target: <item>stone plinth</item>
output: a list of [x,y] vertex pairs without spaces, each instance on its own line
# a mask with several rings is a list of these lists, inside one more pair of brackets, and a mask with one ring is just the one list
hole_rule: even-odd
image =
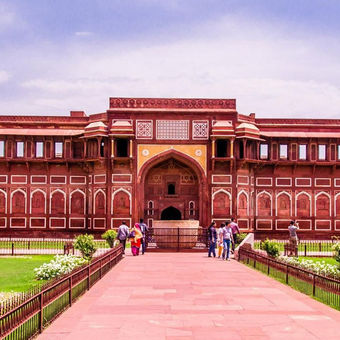
[[175,248],[186,249],[193,248],[196,244],[198,240],[199,226],[199,220],[154,220],[153,223],[154,233],[154,237],[158,247],[160,248],[175,249]]

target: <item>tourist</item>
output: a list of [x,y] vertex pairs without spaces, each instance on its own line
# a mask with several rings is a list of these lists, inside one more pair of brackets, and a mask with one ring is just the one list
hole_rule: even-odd
[[139,225],[143,236],[141,240],[142,254],[143,256],[145,252],[146,251],[147,243],[147,235],[146,235],[148,231],[148,226],[145,224],[143,219],[140,219],[140,221]]
[[209,247],[208,257],[212,257],[211,256],[212,253],[215,258],[216,256],[216,252],[215,252],[217,237],[217,233],[215,227],[217,222],[213,221],[212,222],[208,229],[208,233]]
[[230,221],[227,221],[226,224],[223,229],[223,244],[224,248],[223,253],[223,259],[226,259],[228,262],[230,259],[230,243],[233,242],[233,236],[232,229],[230,226]]
[[139,251],[141,244],[141,240],[143,236],[139,225],[138,223],[135,223],[134,227],[131,228],[129,237],[131,242],[131,249],[133,256],[137,256],[139,255]]
[[218,258],[221,258],[223,251],[223,229],[225,225],[225,223],[222,223],[218,229],[217,232],[217,240],[218,254]]
[[117,238],[122,245],[123,247],[123,254],[125,254],[126,242],[127,239],[129,235],[129,230],[128,226],[127,226],[125,221],[122,221],[122,224],[119,226],[117,234]]
[[235,245],[237,241],[237,234],[240,234],[240,231],[237,223],[236,223],[234,218],[231,218],[231,220],[230,227],[232,228],[233,238],[232,247],[232,251],[234,254],[235,246]]
[[289,227],[288,226],[289,234],[290,238],[289,239],[290,255],[292,255],[294,252],[297,257],[296,250],[296,249],[298,245],[298,241],[297,232],[296,232],[299,228],[298,223],[294,222],[296,221],[291,221]]

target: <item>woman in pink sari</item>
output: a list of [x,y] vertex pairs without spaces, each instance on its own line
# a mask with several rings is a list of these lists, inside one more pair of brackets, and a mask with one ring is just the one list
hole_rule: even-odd
[[141,230],[141,229],[138,223],[137,222],[131,230],[130,235],[130,236],[132,235],[131,239],[130,237],[131,245],[131,249],[133,256],[137,256],[139,255],[139,251],[141,244],[141,240],[143,236]]

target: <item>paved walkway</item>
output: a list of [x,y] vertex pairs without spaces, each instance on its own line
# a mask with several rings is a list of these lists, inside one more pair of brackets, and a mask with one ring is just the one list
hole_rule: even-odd
[[233,260],[229,262],[207,257],[204,253],[150,253],[137,257],[127,256],[86,294],[42,333],[38,340],[78,340],[104,340],[108,339],[121,340],[139,339],[158,340],[185,340],[189,339],[206,340],[231,340],[279,339],[290,340],[339,339],[340,313],[269,278],[264,275]]

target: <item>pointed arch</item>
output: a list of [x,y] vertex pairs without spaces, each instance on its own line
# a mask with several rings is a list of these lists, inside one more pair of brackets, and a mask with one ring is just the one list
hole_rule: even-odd
[[[282,191],[276,195],[275,200],[275,212],[276,216],[287,217],[291,218],[292,214],[292,195],[286,191]],[[280,197],[281,196],[287,196],[288,198],[288,202]],[[288,206],[288,210],[287,208]]]
[[66,194],[63,190],[59,189],[56,189],[50,193],[50,214],[66,214]]
[[256,195],[256,216],[259,216],[259,200],[262,195],[264,196],[268,196],[269,198],[269,203],[270,203],[268,208],[267,205],[268,202],[262,201],[260,201],[264,204],[263,211],[265,211],[265,214],[263,215],[267,215],[267,211],[265,210],[269,210],[269,216],[272,216],[272,194],[271,194],[265,190],[264,190],[260,192]]
[[4,190],[0,189],[0,213],[4,214],[7,213],[7,192]]
[[[307,192],[303,191],[296,194],[295,199],[295,214],[297,217],[301,216],[312,216],[312,195]],[[299,214],[299,206],[300,196],[307,196],[309,201],[309,207],[307,212],[305,215],[303,214]]]
[[[72,214],[80,214],[84,215],[85,213],[86,200],[86,196],[84,192],[83,191],[79,189],[76,189],[72,191],[69,196],[69,213]],[[72,197],[77,195],[78,195],[78,194],[82,197]],[[72,198],[74,198],[74,201],[72,201]],[[76,210],[77,208],[78,210],[78,211]]]
[[[30,195],[30,213],[46,214],[46,208],[47,204],[46,199],[46,192],[41,189],[37,188],[32,191]],[[40,208],[43,207],[43,209]]]
[[124,188],[119,188],[119,189],[115,191],[112,193],[111,208],[111,214],[115,213],[114,212],[114,199],[117,194],[121,192],[123,192],[128,195],[129,199],[129,213],[131,216],[132,212],[132,200],[131,193],[127,190]]
[[[331,216],[331,196],[326,192],[322,191],[315,195],[315,216],[318,217],[327,217]],[[327,200],[319,200],[319,197],[322,196],[322,195],[327,197]],[[328,208],[327,206],[328,203]]]
[[334,216],[340,216],[340,192],[338,193],[334,196]]
[[243,195],[246,197],[246,201],[245,199],[246,205],[246,213],[249,217],[249,196],[248,192],[243,189],[239,191],[237,197],[237,215],[239,215],[239,210],[241,209],[240,206],[240,196]]
[[106,194],[103,189],[99,189],[94,192],[94,197],[93,204],[94,202],[93,209],[93,213],[96,214],[105,214],[106,212]]
[[25,214],[27,211],[27,193],[22,189],[19,188],[11,192],[10,211],[10,213],[18,213]]
[[[223,194],[227,196],[229,201],[230,202],[224,201],[224,203],[225,207],[227,208],[229,202],[229,212],[227,211],[224,212],[224,218],[227,214],[231,215],[232,213],[232,196],[230,192],[226,190],[221,188],[212,194],[212,208],[211,206],[212,216],[216,215],[216,208],[214,212],[214,202],[217,195],[219,195]],[[217,213],[218,214],[222,215],[223,214],[222,211]],[[222,199],[221,198],[221,203],[223,203]],[[223,207],[220,208],[223,209]]]

